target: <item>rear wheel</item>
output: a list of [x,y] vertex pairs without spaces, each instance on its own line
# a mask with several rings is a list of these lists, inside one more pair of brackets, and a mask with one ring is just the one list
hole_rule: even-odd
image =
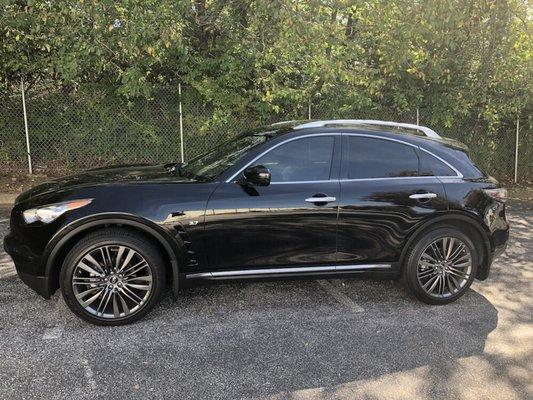
[[408,288],[418,298],[427,304],[445,304],[454,301],[463,295],[468,289],[473,281],[475,276],[478,257],[473,242],[467,235],[455,228],[449,227],[429,230],[413,244],[409,250],[403,272],[403,276]]
[[92,323],[103,325],[123,325],[136,321],[148,313],[159,300],[164,284],[164,263],[156,247],[142,236],[124,229],[108,229],[93,233],[80,240],[71,250],[65,259],[61,272],[60,283],[63,296],[70,309],[80,317]]

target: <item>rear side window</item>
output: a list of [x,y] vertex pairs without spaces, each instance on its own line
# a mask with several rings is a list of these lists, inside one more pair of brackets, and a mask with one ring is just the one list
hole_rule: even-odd
[[379,178],[398,177],[405,177],[418,176],[419,163],[417,155],[413,147],[392,141],[379,139],[355,136],[347,136],[347,148],[345,149],[343,158],[347,179]]
[[420,176],[457,176],[456,172],[447,165],[438,159],[426,152],[426,151],[421,150],[418,152],[420,163]]
[[330,176],[334,143],[334,136],[315,136],[290,141],[275,148],[254,162],[254,165],[262,165],[270,169],[272,182],[284,182],[328,180]]

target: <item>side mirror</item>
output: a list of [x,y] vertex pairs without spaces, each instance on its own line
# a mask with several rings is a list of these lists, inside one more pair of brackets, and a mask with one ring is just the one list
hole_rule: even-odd
[[255,186],[267,186],[270,184],[271,176],[269,169],[264,166],[260,165],[251,166],[246,168],[243,173],[244,181]]

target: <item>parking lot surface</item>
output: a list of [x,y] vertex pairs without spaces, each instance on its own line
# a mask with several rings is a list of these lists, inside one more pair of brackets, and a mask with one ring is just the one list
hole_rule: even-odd
[[[9,257],[0,250],[0,399],[32,399],[165,398],[188,399],[413,399],[417,398],[524,399],[533,398],[533,208],[528,203],[510,203],[509,210],[512,231],[508,251],[497,260],[487,281],[475,283],[465,296],[453,304],[438,307],[425,305],[411,298],[399,282],[349,279],[225,284],[186,288],[177,300],[166,294],[161,304],[142,321],[126,327],[96,327],[79,320],[68,310],[59,293],[46,302],[19,280]],[[7,229],[6,207],[0,210],[0,239]]]

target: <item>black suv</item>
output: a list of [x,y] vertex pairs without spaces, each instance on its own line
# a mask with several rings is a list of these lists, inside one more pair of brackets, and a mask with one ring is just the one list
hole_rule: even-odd
[[3,241],[6,250],[12,257],[21,280],[47,299],[60,287],[67,305],[84,320],[103,325],[125,324],[143,317],[158,301],[167,280],[175,294],[182,285],[203,281],[253,278],[372,275],[386,277],[402,277],[412,293],[427,304],[446,304],[462,296],[475,278],[486,280],[493,258],[505,249],[509,228],[505,214],[506,190],[471,163],[463,144],[443,138],[427,127],[372,120],[338,120],[280,123],[246,133],[184,164],[134,165],[97,169],[37,186],[18,197],[11,215],[10,232]]

